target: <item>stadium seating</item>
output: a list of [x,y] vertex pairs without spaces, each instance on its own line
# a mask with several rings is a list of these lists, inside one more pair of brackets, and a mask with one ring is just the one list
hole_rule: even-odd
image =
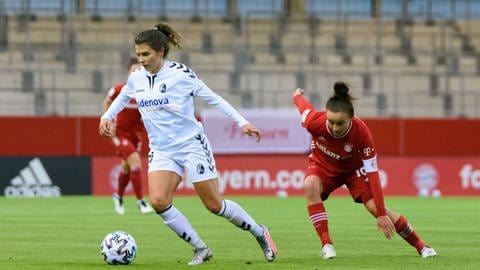
[[[359,105],[357,112],[364,116],[401,116],[412,117],[479,116],[478,107],[480,97],[475,87],[478,83],[479,61],[473,50],[480,45],[480,36],[467,29],[478,29],[478,22],[460,23],[453,25],[441,23],[430,25],[419,22],[403,25],[394,20],[326,20],[310,21],[306,18],[302,20],[275,20],[244,17],[240,26],[215,18],[200,22],[193,22],[187,18],[173,18],[168,21],[186,38],[184,51],[171,50],[170,58],[190,65],[209,86],[239,108],[292,108],[291,94],[296,87],[304,87],[317,105],[322,107],[335,81],[344,80],[351,84]],[[53,16],[37,16],[35,21],[26,21],[10,16],[8,26],[9,45],[0,52],[0,61],[9,65],[0,69],[0,78],[12,78],[0,86],[0,92],[5,97],[0,100],[0,114],[97,114],[101,112],[100,103],[110,86],[125,79],[124,61],[133,54],[133,38],[136,33],[153,25],[157,19],[152,17],[138,18],[132,22],[116,17],[103,17],[100,22],[93,22],[89,16],[76,15],[61,21]],[[13,111],[5,104],[10,103],[7,97],[34,107],[21,111]],[[25,92],[25,84],[19,76],[25,71],[31,72],[32,90]],[[469,36],[470,48],[465,49],[465,36]],[[31,102],[42,95],[46,102]],[[39,92],[43,95],[31,94]]]

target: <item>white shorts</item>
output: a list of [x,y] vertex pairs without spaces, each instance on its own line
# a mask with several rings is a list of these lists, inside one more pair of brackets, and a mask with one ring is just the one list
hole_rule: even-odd
[[148,157],[148,172],[163,170],[172,171],[181,176],[185,173],[188,179],[192,182],[198,182],[211,179],[218,177],[214,157],[207,137],[203,134],[199,134],[192,140],[183,144],[178,151],[162,151],[150,150]]

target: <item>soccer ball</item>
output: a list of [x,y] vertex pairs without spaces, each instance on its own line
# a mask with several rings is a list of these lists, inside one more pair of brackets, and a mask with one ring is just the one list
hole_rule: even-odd
[[131,263],[135,259],[137,250],[137,246],[135,241],[133,237],[129,234],[125,232],[121,231],[114,231],[105,236],[100,246],[101,252],[103,256],[105,262],[112,265],[126,265]]

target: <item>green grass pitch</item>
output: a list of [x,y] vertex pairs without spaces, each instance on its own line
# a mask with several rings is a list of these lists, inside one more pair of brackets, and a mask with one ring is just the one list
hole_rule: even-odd
[[[224,219],[208,213],[196,196],[175,198],[174,204],[184,213],[214,253],[213,260],[194,268],[203,269],[356,269],[480,269],[480,198],[466,198],[448,197],[436,198],[386,197],[388,207],[405,215],[423,239],[435,248],[438,254],[435,258],[423,259],[405,242],[397,234],[393,240],[386,240],[376,229],[375,221],[361,205],[353,203],[349,197],[331,197],[326,203],[329,219],[329,227],[337,252],[337,258],[325,261],[319,257],[320,243],[307,216],[304,197],[277,198],[273,197],[227,197],[240,203],[258,222],[267,224],[278,248],[277,260],[271,264],[265,261],[258,245],[251,235],[235,227]],[[111,197],[65,196],[59,198],[37,199],[10,199],[0,196],[0,269],[70,269],[193,269],[185,265],[192,257],[192,249],[165,226],[157,214],[141,215],[137,209],[133,197],[126,197],[126,214],[120,217],[114,213]],[[138,245],[138,254],[133,264],[126,266],[109,266],[103,261],[99,247],[104,235],[115,230],[124,230],[133,235]]]

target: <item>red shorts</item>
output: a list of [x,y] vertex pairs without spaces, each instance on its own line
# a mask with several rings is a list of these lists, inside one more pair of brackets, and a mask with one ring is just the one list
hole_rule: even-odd
[[330,194],[335,190],[343,185],[347,187],[353,200],[358,203],[364,203],[373,198],[369,185],[367,181],[367,177],[365,173],[360,168],[354,172],[348,173],[344,173],[334,177],[326,177],[322,170],[316,162],[310,161],[306,173],[306,177],[310,175],[314,175],[319,177],[322,185],[322,189],[321,198],[323,201],[327,200]]
[[138,139],[120,135],[115,136],[112,140],[116,148],[116,154],[121,157],[125,160],[133,153],[139,151],[140,151],[141,141]]

